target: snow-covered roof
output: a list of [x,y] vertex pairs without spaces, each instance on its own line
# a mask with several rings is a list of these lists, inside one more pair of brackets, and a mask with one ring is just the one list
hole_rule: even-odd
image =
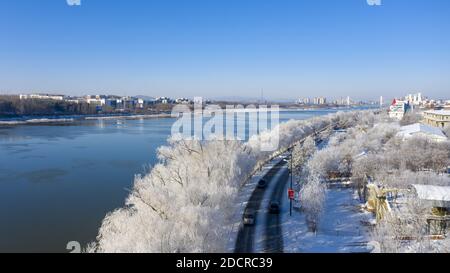
[[415,188],[417,195],[421,200],[445,202],[450,202],[450,186],[442,186],[424,185],[420,185],[414,184],[416,185],[411,185]]
[[399,135],[405,136],[409,135],[410,136],[416,133],[423,133],[428,135],[437,136],[437,137],[446,139],[447,138],[442,131],[442,130],[436,127],[433,127],[419,123],[414,124],[401,127],[400,130]]
[[425,111],[425,113],[433,114],[442,115],[450,115],[450,110],[431,110],[429,111]]

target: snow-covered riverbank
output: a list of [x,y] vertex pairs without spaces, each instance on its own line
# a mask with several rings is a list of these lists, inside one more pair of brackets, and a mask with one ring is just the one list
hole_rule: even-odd
[[35,119],[15,120],[0,120],[0,126],[2,125],[11,126],[15,125],[38,124],[60,123],[67,123],[74,122],[76,118],[38,118],[40,119]]
[[10,126],[19,125],[27,125],[48,124],[67,123],[71,123],[76,121],[89,120],[115,120],[122,119],[131,120],[140,119],[163,118],[170,118],[172,114],[167,114],[154,114],[132,115],[118,115],[96,116],[73,116],[55,117],[33,118],[18,118],[4,119],[0,119],[0,125]]

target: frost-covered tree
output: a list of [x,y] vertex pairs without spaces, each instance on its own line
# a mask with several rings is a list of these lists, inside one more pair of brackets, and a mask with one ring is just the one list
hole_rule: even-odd
[[106,217],[99,232],[98,239],[95,251],[108,252],[214,252],[223,251],[227,231],[223,224],[226,220],[236,194],[246,174],[252,170],[254,160],[250,152],[242,143],[234,141],[212,141],[204,143],[200,141],[170,141],[168,146],[160,148],[158,152],[161,163],[155,166],[149,174],[143,177],[136,177],[134,187],[126,202],[126,207],[115,211]]
[[310,173],[306,183],[302,185],[300,192],[300,200],[302,207],[303,212],[305,213],[309,228],[312,232],[316,232],[320,218],[322,212],[324,207],[326,192],[326,187],[324,183],[322,183],[319,177],[313,173]]
[[407,170],[397,170],[393,171],[375,174],[378,182],[391,188],[406,189],[410,188],[411,185],[416,184],[426,185],[445,186],[450,186],[450,177],[446,175],[441,175],[434,172],[414,172]]
[[420,122],[422,118],[417,112],[413,111],[410,111],[406,113],[400,121],[400,125],[403,126],[414,124]]
[[436,142],[424,137],[414,137],[404,141],[398,139],[394,139],[387,144],[385,150],[382,155],[384,157],[385,163],[391,166],[395,169],[407,169],[413,171],[433,170],[439,172],[445,171],[450,162],[449,160],[450,156],[450,146],[449,142]]
[[329,177],[331,173],[338,173],[340,168],[340,163],[342,160],[342,156],[335,147],[331,147],[319,151],[315,154],[308,163],[308,170],[314,170],[315,174],[320,178],[325,179]]
[[292,151],[292,164],[288,164],[290,168],[292,165],[292,170],[294,175],[299,176],[301,175],[305,166],[305,164],[308,160],[315,152],[317,150],[315,141],[313,137],[309,136],[305,140],[301,145],[295,145]]
[[304,144],[303,142],[302,148],[304,152],[303,152],[306,157],[309,157],[315,153],[317,149],[315,141],[313,137],[310,136],[306,138]]

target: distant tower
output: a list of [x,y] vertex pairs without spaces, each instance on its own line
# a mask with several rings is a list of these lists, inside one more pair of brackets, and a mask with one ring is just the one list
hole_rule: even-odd
[[383,102],[384,104],[383,100],[383,96],[380,96],[380,108],[383,107]]
[[347,105],[349,108],[350,104],[350,98],[351,97],[347,96]]

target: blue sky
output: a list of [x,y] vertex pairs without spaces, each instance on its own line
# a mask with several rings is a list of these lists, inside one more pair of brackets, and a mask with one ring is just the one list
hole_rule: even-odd
[[349,96],[360,99],[398,96],[414,91],[421,91],[431,97],[450,97],[450,0],[382,0],[382,6],[375,7],[367,5],[366,0],[100,0],[83,0],[80,7],[67,6],[66,0],[0,0],[0,93],[32,92],[37,91],[71,94],[104,93],[153,95],[222,97],[227,96],[258,97],[262,88],[266,97],[272,99],[323,96],[334,97]]

